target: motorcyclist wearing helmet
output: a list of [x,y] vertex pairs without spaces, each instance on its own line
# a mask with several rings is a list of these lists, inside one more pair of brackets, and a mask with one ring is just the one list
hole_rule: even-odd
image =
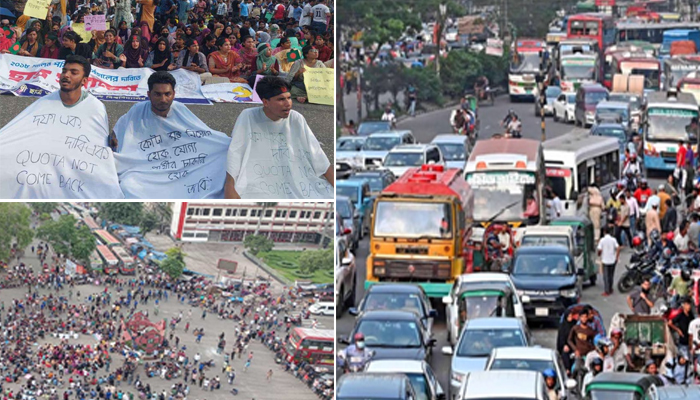
[[343,369],[345,373],[362,371],[373,355],[373,352],[365,347],[365,337],[363,333],[359,332],[353,336],[354,343],[338,353],[338,365]]
[[640,208],[644,208],[648,200],[652,195],[652,190],[649,188],[647,180],[643,177],[640,181],[639,187],[635,190],[634,195],[638,203]]
[[517,115],[513,109],[509,109],[508,113],[505,117],[501,123],[501,126],[506,127],[508,127],[508,125],[514,117],[517,117]]
[[476,97],[480,100],[485,98],[485,90],[489,85],[489,81],[487,77],[482,75],[476,81],[474,87]]
[[581,393],[585,393],[587,385],[592,381],[594,377],[601,373],[603,370],[603,360],[599,358],[595,358],[591,363],[591,368],[584,378],[582,384]]
[[672,258],[679,255],[679,252],[674,242],[674,232],[668,232],[662,236],[663,256],[668,259]]
[[688,361],[688,356],[685,349],[678,351],[676,358],[666,363],[666,373],[664,374],[670,384],[683,385],[691,383],[692,380],[691,375],[692,371],[690,363]]
[[587,354],[586,359],[585,366],[587,370],[591,371],[591,364],[595,358],[600,358],[603,362],[603,371],[612,371],[614,367],[614,361],[610,355],[610,351],[611,343],[609,339],[604,336],[599,334],[594,339],[595,349]]
[[544,379],[546,384],[547,396],[548,400],[560,400],[560,396],[556,386],[557,386],[556,372],[551,368],[547,368],[543,373]]

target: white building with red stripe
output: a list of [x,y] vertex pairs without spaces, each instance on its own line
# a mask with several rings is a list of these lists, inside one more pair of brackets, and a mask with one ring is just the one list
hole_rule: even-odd
[[278,243],[329,243],[333,235],[334,213],[334,202],[289,202],[281,203],[265,208],[259,203],[252,202],[248,203],[175,202],[171,203],[172,209],[172,217],[170,233],[173,238],[193,242],[242,242],[245,235],[258,233],[266,236]]

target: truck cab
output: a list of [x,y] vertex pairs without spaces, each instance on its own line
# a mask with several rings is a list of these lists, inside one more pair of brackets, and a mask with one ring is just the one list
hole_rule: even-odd
[[593,263],[589,259],[591,255],[590,251],[585,251],[585,246],[578,246],[573,227],[562,225],[559,226],[551,225],[545,226],[531,226],[526,228],[520,241],[519,247],[534,246],[561,246],[567,248],[574,258],[577,271],[581,269],[586,272],[586,277],[595,282],[595,270],[589,272],[588,267]]

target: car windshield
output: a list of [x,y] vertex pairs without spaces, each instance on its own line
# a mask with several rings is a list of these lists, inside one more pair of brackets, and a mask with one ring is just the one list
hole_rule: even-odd
[[358,196],[359,191],[357,187],[351,186],[336,186],[336,195],[339,196],[345,196],[349,198],[354,204],[358,203]]
[[365,138],[340,138],[337,143],[336,150],[341,151],[360,151],[365,141]]
[[572,273],[571,261],[569,256],[564,254],[553,254],[549,255],[543,254],[520,254],[515,257],[512,275],[568,275]]
[[640,75],[644,76],[644,89],[658,89],[659,83],[660,73],[658,69],[658,65],[644,66],[639,65],[639,63],[631,62],[627,63],[623,62],[620,67],[622,73],[630,75]]
[[640,109],[641,105],[641,101],[640,97],[632,95],[626,94],[615,93],[609,95],[609,101],[629,103],[632,110]]
[[355,332],[362,332],[365,337],[365,342],[368,348],[387,347],[405,348],[406,347],[421,347],[420,327],[414,321],[380,320],[366,320],[361,320]]
[[362,148],[362,150],[369,151],[388,151],[400,143],[400,138],[396,137],[371,137],[367,139]]
[[575,102],[576,96],[575,94],[571,94],[567,95],[567,103],[572,104],[576,103]]
[[466,152],[464,144],[460,143],[437,143],[437,145],[440,149],[445,161],[466,161]]
[[340,199],[336,201],[336,211],[340,214],[341,218],[345,219],[349,219],[354,217],[351,215],[351,211],[350,202],[344,199]]
[[641,400],[641,396],[637,396],[636,392],[630,391],[608,390],[594,389],[596,390],[591,390],[586,398],[592,400]]
[[529,371],[542,372],[549,368],[556,369],[552,360],[530,360],[508,359],[495,359],[492,363],[489,370],[524,370]]
[[451,207],[448,203],[380,201],[377,205],[374,221],[374,235],[393,238],[397,237],[448,239],[452,238],[452,226]]
[[543,235],[526,235],[522,238],[520,246],[550,246],[548,245],[562,246],[568,248],[569,244],[569,240],[567,236]]
[[408,311],[412,312],[421,317],[425,315],[422,304],[418,295],[409,293],[374,293],[370,292],[364,302],[362,307],[362,311],[382,310],[387,310],[396,311],[394,310]]
[[395,166],[398,167],[413,166],[417,166],[422,165],[423,161],[423,153],[411,152],[406,153],[400,152],[390,152],[386,157],[383,164],[387,167]]
[[585,99],[585,103],[588,104],[596,104],[607,99],[608,94],[604,91],[591,91],[586,94]]
[[619,118],[621,122],[625,122],[629,120],[628,110],[625,108],[610,108],[598,106],[596,109],[597,114],[600,116],[606,116],[607,119],[617,119]]
[[358,135],[362,135],[364,136],[368,135],[372,133],[384,131],[389,130],[391,127],[389,121],[377,121],[375,122],[364,122],[359,125],[358,131]]
[[560,87],[556,86],[551,86],[547,88],[545,92],[545,96],[548,98],[556,98],[562,91]]
[[519,74],[523,74],[530,73],[530,74],[539,72],[540,68],[540,58],[538,53],[519,53],[515,56],[515,60],[510,64],[510,69],[511,73]]
[[[463,322],[467,319],[471,320],[479,318],[486,318],[498,316],[498,311],[500,308],[502,298],[500,295],[478,296],[466,294],[468,295],[462,298],[462,304],[460,304],[460,321]],[[465,313],[461,313],[462,309],[464,309]]]
[[625,143],[627,140],[626,134],[624,130],[619,128],[609,127],[602,127],[595,130],[594,134],[596,135],[616,138],[621,143]]
[[351,179],[355,177],[363,179],[369,182],[371,192],[376,192],[381,191],[384,187],[382,176],[375,174],[372,175],[368,174],[355,174]]
[[693,110],[666,108],[651,108],[647,110],[647,119],[648,123],[647,132],[647,139],[656,140],[663,140],[686,141],[689,139],[694,141],[696,138],[691,125],[691,120],[698,117],[698,110]]
[[457,353],[458,357],[488,357],[493,348],[516,346],[527,346],[522,332],[517,329],[483,329],[468,329],[462,336]]
[[416,373],[406,374],[410,381],[415,391],[417,400],[429,400],[430,398],[429,388],[424,375]]
[[474,195],[474,221],[485,221],[491,219],[493,215],[503,209],[504,211],[498,216],[499,220],[510,221],[524,220],[523,213],[526,209],[528,199],[532,198],[535,188],[536,179],[535,174],[531,172],[509,171],[497,171],[495,172],[474,172],[467,175],[467,182],[471,185]]

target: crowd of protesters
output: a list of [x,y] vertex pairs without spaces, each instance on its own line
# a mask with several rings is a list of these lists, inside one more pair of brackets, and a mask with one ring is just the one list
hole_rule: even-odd
[[[273,351],[279,351],[288,338],[292,327],[290,315],[307,313],[308,301],[298,298],[296,290],[287,288],[281,293],[274,293],[267,282],[227,287],[246,298],[246,302],[235,302],[211,290],[212,282],[202,276],[187,280],[173,280],[149,267],[140,267],[135,277],[109,276],[89,273],[79,280],[66,275],[65,261],[61,256],[49,251],[49,246],[43,243],[35,250],[43,267],[33,267],[23,262],[23,252],[14,251],[11,263],[0,265],[0,288],[27,287],[27,292],[8,303],[0,302],[0,399],[117,399],[121,400],[146,399],[209,399],[206,393],[218,390],[235,390],[237,371],[245,374],[257,356],[249,346],[253,340],[258,340]],[[148,353],[131,348],[123,332],[132,316],[138,311],[148,316],[150,310],[157,315],[162,302],[176,303],[180,314],[170,318],[161,344]],[[224,365],[216,365],[180,342],[187,335],[194,335],[198,341],[205,335],[217,335],[217,353],[224,354]],[[315,379],[312,366],[288,363],[282,366],[302,379],[318,397],[331,399],[333,391],[332,386],[323,386]],[[233,320],[231,328],[219,334],[204,329],[208,317]],[[273,374],[270,368],[265,379],[271,380]],[[159,393],[153,386],[168,387]],[[171,382],[155,384],[155,380],[166,380]]]
[[[108,69],[149,67],[157,71],[167,71],[182,68],[198,73],[203,83],[241,82],[254,83],[256,75],[277,75],[285,77],[294,89],[293,97],[306,97],[303,76],[304,68],[318,68],[333,67],[334,49],[332,12],[327,0],[184,0],[137,0],[134,4],[129,0],[104,0],[97,6],[79,5],[75,0],[53,0],[46,21],[22,15],[15,20],[3,19],[0,37],[0,52],[32,57],[63,59],[70,55],[83,56],[97,66]],[[105,14],[111,18],[106,31],[90,31],[92,38],[88,40],[72,29],[72,24],[84,22],[85,15]],[[66,8],[66,15],[61,14],[63,4]]]

